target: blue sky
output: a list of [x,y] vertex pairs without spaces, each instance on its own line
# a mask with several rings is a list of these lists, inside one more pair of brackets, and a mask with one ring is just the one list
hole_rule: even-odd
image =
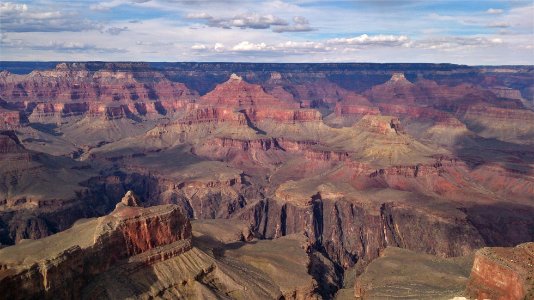
[[270,1],[152,0],[53,1],[49,0],[1,1],[0,6],[1,22],[0,60],[94,60],[117,61],[230,61],[277,62],[444,62],[474,65],[487,64],[534,64],[534,0],[480,0],[476,1],[444,0],[369,0],[343,1],[282,0]]

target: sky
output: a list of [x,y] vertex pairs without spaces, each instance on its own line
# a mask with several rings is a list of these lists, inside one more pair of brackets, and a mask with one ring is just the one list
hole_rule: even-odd
[[252,1],[234,0],[223,1],[207,0],[84,0],[74,1],[58,0],[2,1],[0,5],[0,60],[42,61],[186,61],[247,62],[408,62],[453,63],[472,65],[491,65],[534,64],[534,0],[377,0],[327,1],[301,0]]

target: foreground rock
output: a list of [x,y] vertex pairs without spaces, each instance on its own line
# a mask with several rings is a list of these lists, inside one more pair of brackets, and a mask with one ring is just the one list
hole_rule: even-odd
[[469,296],[479,299],[534,299],[534,242],[518,245],[517,247],[509,248],[500,247],[484,248],[476,252],[474,262],[467,289]]
[[143,208],[122,205],[109,215],[101,218],[78,222],[71,228],[58,234],[39,240],[23,242],[16,246],[5,248],[0,251],[0,292],[5,298],[14,299],[40,298],[42,299],[79,298],[81,290],[93,277],[109,270],[113,265],[126,263],[130,259],[146,265],[181,254],[191,248],[191,226],[188,220],[179,210],[177,206],[171,205]]

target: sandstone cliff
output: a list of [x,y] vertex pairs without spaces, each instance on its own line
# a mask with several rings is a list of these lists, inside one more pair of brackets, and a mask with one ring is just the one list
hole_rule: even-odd
[[97,275],[106,271],[113,265],[129,259],[139,259],[144,263],[152,263],[178,255],[191,248],[191,226],[187,218],[183,216],[176,206],[167,205],[148,208],[135,207],[128,194],[110,215],[96,219],[80,222],[64,232],[39,240],[25,242],[19,245],[0,250],[0,290],[3,296],[12,299],[41,298],[51,299],[64,298],[81,298],[81,288]]
[[534,243],[525,243],[512,248],[484,248],[476,252],[473,266],[467,287],[467,291],[469,295],[478,299],[507,299],[511,300],[520,299],[532,299],[534,296]]

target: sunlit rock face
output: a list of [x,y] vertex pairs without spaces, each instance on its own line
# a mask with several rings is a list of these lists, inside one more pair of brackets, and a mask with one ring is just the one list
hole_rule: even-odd
[[145,264],[168,259],[191,249],[191,226],[188,219],[180,212],[177,206],[170,205],[145,208],[137,207],[134,193],[128,192],[111,214],[100,218],[84,221],[61,233],[36,241],[28,241],[22,244],[0,250],[0,265],[2,266],[0,276],[0,287],[3,295],[11,299],[42,298],[76,298],[81,296],[81,290],[92,278],[108,271],[115,265],[130,260],[135,260]]
[[525,243],[515,247],[505,248],[498,247],[490,248],[484,248],[476,252],[473,266],[467,287],[469,295],[476,298],[493,299],[529,299],[534,297],[534,243]]
[[[70,298],[81,295],[91,298],[204,298],[295,299],[369,296],[400,292],[449,297],[474,295],[492,297],[523,289],[523,260],[509,268],[499,266],[487,252],[533,241],[534,159],[532,113],[528,105],[532,83],[531,67],[513,67],[513,74],[496,66],[483,68],[451,65],[237,64],[61,63],[53,70],[37,70],[25,75],[0,72],[0,178],[0,249],[0,290],[10,292],[9,285],[18,284],[26,291],[15,297]],[[389,278],[381,269],[396,270],[408,262],[419,275],[417,288],[406,289],[404,277]],[[502,269],[505,287],[486,279],[488,271]],[[454,280],[451,286],[433,281],[441,275]],[[387,280],[395,280],[397,290],[384,290]],[[46,245],[51,251],[36,251]]]

